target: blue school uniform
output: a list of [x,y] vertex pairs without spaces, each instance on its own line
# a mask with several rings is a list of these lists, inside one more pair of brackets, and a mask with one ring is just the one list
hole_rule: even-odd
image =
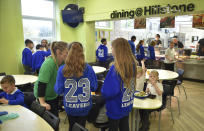
[[155,52],[154,47],[149,45],[148,47],[147,58],[153,60],[155,60]]
[[101,91],[102,95],[106,100],[106,104],[107,116],[112,119],[119,119],[129,115],[129,112],[132,110],[134,97],[133,96],[135,89],[135,84],[133,79],[131,82],[130,89],[125,87],[123,82],[119,74],[116,72],[115,67],[116,66],[112,65],[105,79],[104,84]]
[[21,105],[25,107],[26,107],[25,103],[24,102],[24,95],[20,90],[16,88],[15,91],[10,94],[8,94],[5,92],[1,92],[0,94],[0,98],[4,98],[3,97],[8,100],[9,100],[9,103],[7,104],[12,105]]
[[33,54],[32,59],[32,69],[34,73],[38,68],[39,70],[42,64],[45,60],[45,57],[50,56],[48,55],[52,55],[51,54],[50,50],[46,51],[43,51],[39,50]]
[[28,48],[27,47],[25,48],[24,49],[22,53],[22,61],[23,65],[28,66],[31,68],[32,66],[32,51]]
[[79,78],[74,78],[76,77],[70,78],[65,78],[63,74],[63,69],[65,65],[63,65],[59,68],[55,85],[55,92],[58,94],[64,94],[64,106],[67,114],[73,116],[84,116],[88,115],[90,108],[91,110],[92,104],[91,91],[95,91],[97,88],[97,79],[95,73],[90,65],[86,64],[86,66],[82,76]]
[[108,47],[107,49],[106,45],[101,44],[98,48],[96,52],[97,59],[100,61],[105,62],[107,60],[108,56]]
[[141,60],[145,58],[144,47],[141,45],[140,44],[139,51],[138,53],[137,51],[137,60]]
[[136,50],[135,45],[133,41],[129,40],[128,43],[129,43],[133,54],[136,54]]

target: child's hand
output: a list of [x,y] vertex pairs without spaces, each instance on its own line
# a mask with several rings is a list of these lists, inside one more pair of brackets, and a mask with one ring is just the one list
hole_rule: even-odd
[[7,104],[8,104],[8,100],[4,98],[1,98],[0,101],[0,103]]
[[154,88],[156,85],[156,81],[153,81],[152,84]]
[[144,63],[145,61],[145,59],[142,59],[141,62]]
[[45,103],[41,104],[41,105],[47,109],[45,110],[50,110],[51,108],[51,106],[49,105],[50,104]]
[[149,95],[150,91],[148,87],[146,90],[146,94],[147,92]]

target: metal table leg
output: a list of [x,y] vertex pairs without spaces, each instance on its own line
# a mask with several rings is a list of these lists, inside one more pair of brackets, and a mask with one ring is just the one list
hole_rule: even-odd
[[136,114],[135,113],[135,109],[133,109],[132,112],[132,117],[131,115],[132,119],[131,118],[132,121],[132,131],[135,131],[135,120]]
[[139,109],[136,109],[136,131],[139,131]]

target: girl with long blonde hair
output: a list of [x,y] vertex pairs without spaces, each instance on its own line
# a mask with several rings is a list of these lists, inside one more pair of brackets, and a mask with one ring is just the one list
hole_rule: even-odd
[[109,131],[118,131],[119,128],[120,130],[121,131],[129,131],[129,122],[128,124],[129,117],[129,113],[132,109],[133,103],[133,96],[135,89],[136,82],[137,68],[137,62],[132,52],[131,53],[131,48],[126,39],[122,38],[116,38],[112,43],[112,53],[114,57],[114,63],[110,68],[110,70],[107,75],[105,79],[104,84],[101,91],[102,92],[102,96],[106,99],[106,105],[107,115],[109,119],[110,125]]
[[72,42],[70,46],[68,55],[64,65],[59,68],[58,72],[55,86],[55,90],[57,94],[64,94],[64,105],[69,121],[69,131],[72,131],[73,124],[77,122],[84,127],[85,127],[86,119],[89,112],[92,106],[91,91],[95,91],[97,88],[97,79],[95,74],[91,66],[86,63],[85,62],[85,56],[84,56],[82,44],[78,42]]

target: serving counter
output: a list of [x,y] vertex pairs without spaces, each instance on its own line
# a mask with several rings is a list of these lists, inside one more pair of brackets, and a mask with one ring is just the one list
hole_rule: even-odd
[[182,62],[179,62],[183,68],[185,72],[184,73],[184,78],[194,79],[199,80],[204,80],[204,60],[191,59],[187,59]]

